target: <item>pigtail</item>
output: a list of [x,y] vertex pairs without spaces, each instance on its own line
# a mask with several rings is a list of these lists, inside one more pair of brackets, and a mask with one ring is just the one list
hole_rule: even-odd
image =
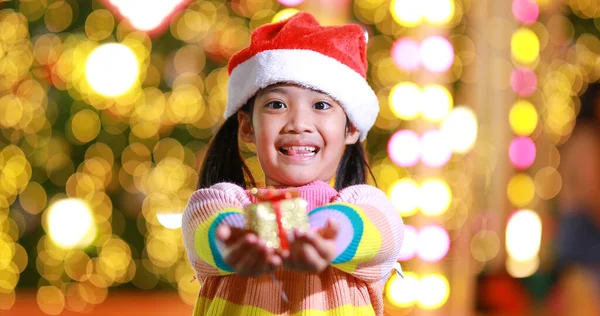
[[[200,173],[198,189],[207,188],[215,184],[222,182],[228,182],[236,184],[246,189],[246,176],[252,187],[256,186],[255,181],[249,168],[244,162],[239,150],[238,143],[238,131],[239,125],[237,115],[232,115],[224,122],[211,141],[207,150]],[[247,110],[250,106],[246,106],[241,110]]]
[[366,158],[365,151],[361,143],[358,141],[351,145],[347,145],[338,167],[335,182],[335,189],[339,191],[340,190],[353,185],[362,184],[367,184],[367,176],[370,175],[373,180],[376,181],[371,169]]

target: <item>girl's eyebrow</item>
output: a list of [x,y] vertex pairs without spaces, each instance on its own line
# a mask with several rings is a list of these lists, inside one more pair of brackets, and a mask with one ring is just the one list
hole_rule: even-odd
[[280,87],[271,87],[262,91],[261,94],[262,95],[270,93],[279,93],[287,95],[288,93],[289,92],[285,89]]

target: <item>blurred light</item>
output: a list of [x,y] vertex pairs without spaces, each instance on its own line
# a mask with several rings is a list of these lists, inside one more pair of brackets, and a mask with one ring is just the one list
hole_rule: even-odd
[[440,167],[446,164],[452,156],[452,149],[444,134],[436,130],[431,130],[424,133],[421,138],[420,150],[421,152],[421,159],[424,164],[430,167]]
[[95,225],[94,220],[88,205],[78,199],[63,199],[51,205],[47,212],[47,220],[48,234],[53,241],[58,245],[64,248],[85,247],[90,244],[95,236]]
[[538,18],[539,14],[539,7],[535,0],[513,0],[512,9],[513,14],[517,20],[524,24],[532,24],[536,22]]
[[419,3],[421,3],[423,16],[428,21],[433,24],[443,24],[449,22],[453,17],[455,13],[455,5],[454,0],[426,0],[424,1],[413,1]]
[[532,95],[537,88],[537,78],[535,73],[533,70],[525,68],[517,68],[519,69],[514,69],[511,75],[511,86],[513,90],[518,96],[523,97],[528,97]]
[[551,199],[558,195],[562,187],[562,179],[560,174],[554,167],[549,166],[542,168],[536,173],[534,181],[535,185],[536,191],[539,197],[545,200]]
[[276,14],[274,16],[272,20],[272,23],[276,23],[290,18],[299,12],[299,10],[292,8],[287,8],[280,11]]
[[413,258],[415,255],[419,244],[418,233],[414,226],[410,225],[404,225],[404,235],[401,250],[397,259],[399,261],[407,261]]
[[419,282],[417,289],[418,297],[417,299],[418,305],[425,309],[431,310],[436,309],[444,305],[449,297],[450,288],[448,281],[443,275],[438,274],[424,275]]
[[540,49],[540,45],[539,40],[537,36],[532,30],[525,28],[520,28],[513,33],[511,41],[511,48],[512,54],[517,61],[524,64],[529,64],[534,62],[537,58],[539,54]]
[[100,119],[95,111],[89,109],[85,109],[78,112],[72,117],[70,126],[74,137],[79,141],[83,143],[87,143],[95,139],[98,135],[101,129],[101,124]]
[[418,85],[411,82],[402,82],[397,84],[391,89],[389,97],[389,104],[393,114],[400,119],[409,120],[415,119],[418,115],[421,108],[421,91]]
[[428,85],[422,90],[421,113],[425,119],[431,122],[438,122],[445,118],[452,109],[453,105],[453,98],[450,92],[445,87],[438,85]]
[[278,0],[278,2],[286,6],[296,6],[305,1],[303,0]]
[[58,33],[63,31],[69,27],[73,21],[73,9],[68,1],[56,1],[49,5],[48,6],[44,18],[45,24],[47,29],[51,32]]
[[509,147],[509,157],[513,165],[519,169],[527,169],[532,165],[535,160],[536,156],[536,147],[534,142],[528,137],[516,137],[511,143]]
[[449,187],[443,180],[431,179],[426,181],[421,185],[419,195],[419,204],[420,208],[425,215],[432,216],[440,215],[446,211],[450,205],[452,199],[452,195]]
[[486,262],[496,257],[500,250],[500,240],[497,233],[495,231],[487,230],[482,230],[475,234],[471,240],[470,248],[471,254],[473,258],[480,262]]
[[509,200],[514,206],[519,207],[525,207],[531,202],[534,197],[535,193],[535,187],[533,179],[529,175],[525,174],[515,174],[510,180],[507,187],[507,195]]
[[443,227],[436,225],[429,225],[420,229],[418,236],[417,248],[416,250],[420,259],[427,262],[435,262],[444,258],[449,251],[450,243],[450,239],[447,232]]
[[419,1],[407,0],[392,0],[390,4],[390,11],[394,20],[399,24],[405,27],[412,27],[416,26],[420,24],[422,20],[422,6]]
[[99,10],[95,10],[88,15],[85,22],[85,30],[86,34],[90,40],[96,41],[100,41],[105,39],[111,35],[114,29],[115,23],[113,15],[108,10],[100,9]]
[[405,217],[413,215],[416,213],[419,202],[419,192],[420,192],[418,184],[412,179],[408,178],[403,178],[393,183],[390,188],[388,194],[392,203],[401,216]]
[[514,213],[509,219],[506,228],[506,249],[509,255],[514,259],[518,261],[525,261],[533,259],[538,255],[540,248],[542,229],[541,221],[538,214],[530,210],[521,210]]
[[171,229],[176,229],[181,228],[182,222],[182,214],[180,213],[164,213],[162,214],[157,214],[157,218],[160,224],[166,228]]
[[420,46],[420,54],[422,63],[426,69],[432,72],[445,72],[451,67],[454,61],[454,50],[450,42],[442,36],[430,36],[423,40]]
[[157,28],[171,16],[177,7],[183,4],[187,0],[170,0],[150,1],[146,2],[125,0],[105,0],[119,11],[121,15],[127,18],[128,20],[135,29],[143,31],[150,31]]
[[65,298],[63,292],[58,288],[54,286],[43,286],[38,289],[37,294],[37,303],[40,309],[45,313],[51,315],[58,315],[62,313],[65,307]]
[[114,97],[122,95],[130,89],[138,79],[139,72],[138,67],[138,62],[134,53],[130,48],[122,44],[110,43],[96,47],[89,56],[86,62],[86,78],[91,87],[96,91],[101,94],[108,97]]
[[537,271],[539,267],[540,261],[538,255],[532,258],[524,261],[519,261],[509,256],[506,260],[506,269],[509,275],[515,278],[524,278],[528,277],[532,275]]
[[522,136],[527,136],[534,132],[538,122],[538,117],[537,112],[534,106],[528,101],[522,100],[518,100],[512,108],[510,112],[509,117],[510,124],[515,134]]
[[403,167],[410,167],[415,165],[419,159],[420,148],[419,137],[415,132],[408,130],[401,130],[394,133],[389,139],[387,147],[388,154],[391,160],[397,165]]
[[414,303],[417,298],[417,289],[419,289],[420,281],[419,283],[418,275],[412,272],[408,272],[404,271],[404,278],[398,277],[394,272],[386,285],[386,298],[394,305],[400,307],[408,307],[414,304]]
[[391,49],[391,55],[394,62],[397,67],[406,71],[413,71],[417,70],[420,65],[420,58],[419,54],[420,50],[419,43],[411,38],[402,38],[395,41]]
[[460,106],[453,109],[440,125],[440,132],[446,137],[444,137],[455,153],[465,153],[472,149],[477,139],[478,127],[477,118],[471,109],[464,106]]

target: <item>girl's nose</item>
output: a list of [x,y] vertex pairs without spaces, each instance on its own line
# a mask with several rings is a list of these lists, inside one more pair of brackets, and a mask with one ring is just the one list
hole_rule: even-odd
[[311,111],[300,107],[294,107],[289,113],[288,111],[287,122],[284,128],[284,132],[287,133],[299,134],[304,133],[311,133],[315,131],[314,120],[312,119],[312,115]]

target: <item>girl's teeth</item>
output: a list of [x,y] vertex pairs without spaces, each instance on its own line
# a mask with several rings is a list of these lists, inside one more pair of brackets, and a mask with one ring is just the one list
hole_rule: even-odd
[[283,151],[282,152],[287,155],[294,156],[311,156],[315,155],[316,149],[315,147],[309,146],[292,146],[290,147],[282,147]]

